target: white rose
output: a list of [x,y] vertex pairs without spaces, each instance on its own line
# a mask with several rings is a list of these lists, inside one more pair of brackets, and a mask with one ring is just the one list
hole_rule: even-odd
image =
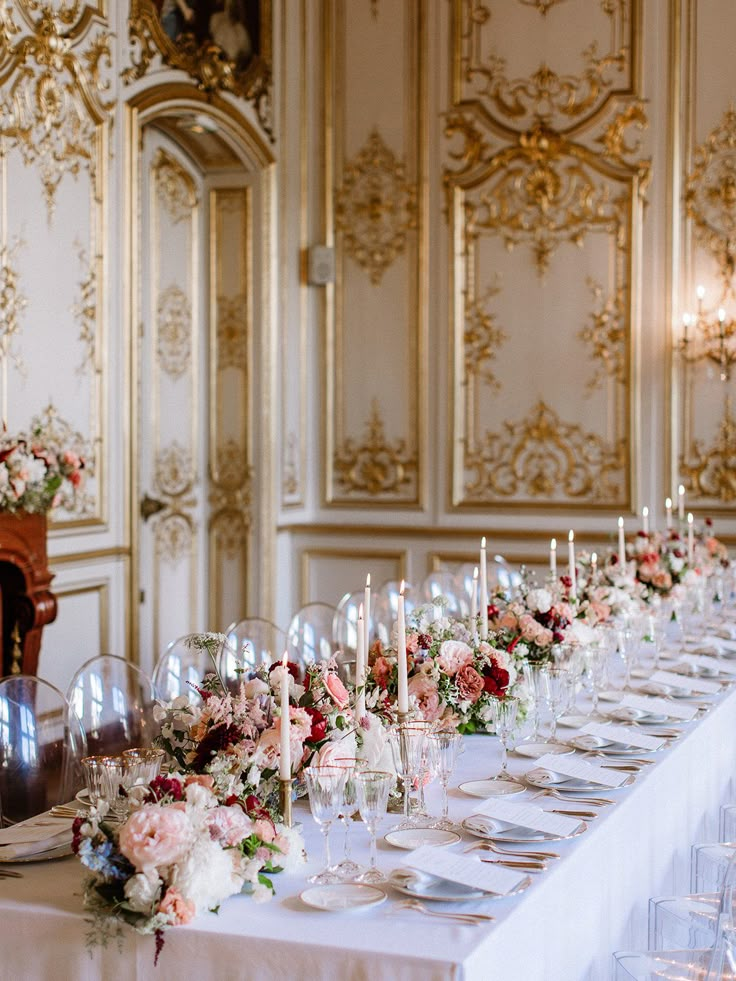
[[386,732],[379,718],[371,713],[367,713],[368,726],[360,729],[362,740],[362,744],[358,752],[360,758],[366,761],[370,769],[377,769],[377,764],[383,753],[387,743]]
[[676,574],[680,572],[683,568],[684,564],[684,560],[671,554],[669,563],[671,571]]
[[137,873],[130,877],[124,886],[124,893],[129,906],[133,911],[145,914],[152,914],[154,905],[159,901],[161,889],[161,883],[157,873],[152,869],[147,873]]
[[269,687],[264,681],[259,678],[254,678],[254,679],[244,682],[243,687],[244,694],[247,699],[254,699],[261,695],[269,693]]
[[550,593],[544,588],[538,588],[529,591],[527,598],[527,602],[530,608],[543,614],[549,611],[552,605],[552,598]]

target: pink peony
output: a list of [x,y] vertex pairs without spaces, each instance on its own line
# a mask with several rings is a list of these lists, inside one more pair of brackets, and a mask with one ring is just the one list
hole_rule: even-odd
[[652,581],[657,574],[657,568],[656,564],[648,562],[644,562],[639,566],[638,573],[638,578],[643,582],[647,582]]
[[408,694],[415,697],[424,721],[434,721],[441,716],[443,707],[440,702],[436,684],[425,674],[420,673],[412,677],[408,683]]
[[655,588],[664,590],[672,588],[672,579],[669,573],[663,570],[658,570],[652,577],[652,584]]
[[260,840],[267,844],[272,842],[275,840],[276,836],[275,828],[272,821],[266,818],[259,818],[255,823],[254,832]]
[[547,647],[551,645],[554,639],[553,632],[547,628],[541,628],[537,634],[535,641],[536,645],[540,647]]
[[517,617],[511,612],[507,610],[500,618],[498,621],[498,625],[499,629],[508,629],[513,630],[517,629],[518,623]]
[[455,680],[458,690],[462,699],[466,699],[473,703],[477,702],[484,688],[483,678],[472,666],[465,666],[456,675]]
[[119,847],[121,852],[133,865],[137,871],[175,864],[186,852],[191,844],[193,833],[191,825],[185,812],[172,806],[145,805],[130,816],[119,832]]
[[226,846],[234,846],[247,837],[253,832],[253,822],[243,811],[239,806],[219,806],[208,813],[208,817],[210,836],[215,840]]
[[438,659],[438,663],[442,671],[450,677],[454,677],[458,670],[467,665],[472,663],[473,657],[472,649],[466,644],[462,642],[449,640],[441,643]]
[[519,623],[522,639],[528,642],[534,642],[542,628],[532,616],[528,614],[524,614],[520,619]]
[[346,766],[346,760],[351,757],[351,753],[341,738],[328,741],[321,746],[317,754],[316,759],[312,762],[311,766]]
[[415,632],[411,632],[406,635],[406,647],[407,653],[415,654],[418,649],[419,645],[419,634]]
[[167,891],[160,904],[158,912],[163,914],[167,914],[171,919],[173,924],[177,925],[189,923],[194,917],[196,913],[196,908],[194,902],[186,898],[174,888],[170,887]]
[[325,676],[325,685],[330,695],[338,708],[343,709],[348,705],[349,697],[347,690],[337,674],[330,672]]

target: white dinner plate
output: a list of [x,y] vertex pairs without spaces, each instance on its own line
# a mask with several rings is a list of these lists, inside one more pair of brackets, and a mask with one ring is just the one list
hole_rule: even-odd
[[2,848],[0,848],[0,866],[8,864],[15,864],[46,861],[62,858],[73,854],[71,841],[68,841],[53,848],[17,857],[2,857]]
[[664,713],[654,713],[639,709],[621,705],[613,707],[606,712],[606,716],[617,721],[628,722],[634,722],[645,725],[657,725],[673,723],[679,721],[678,720]]
[[488,779],[482,780],[467,781],[459,785],[458,789],[462,792],[470,796],[482,798],[487,798],[497,796],[515,795],[523,792],[527,789],[523,784],[514,782],[507,780],[499,780]]
[[384,836],[384,840],[391,846],[402,849],[413,850],[425,845],[440,847],[455,844],[461,840],[461,836],[455,832],[449,830],[432,828],[408,828],[393,830]]
[[447,902],[464,902],[470,900],[482,900],[501,899],[523,892],[531,883],[531,877],[525,876],[515,890],[504,895],[480,890],[424,873],[420,873],[408,868],[395,869],[390,875],[389,882],[397,891],[414,898]]
[[657,749],[646,749],[618,741],[608,740],[592,735],[581,734],[570,739],[568,743],[576,749],[587,752],[592,751],[612,756],[625,755],[629,754],[634,755],[646,754],[665,749],[669,746],[667,742]]
[[536,768],[525,774],[525,780],[529,785],[545,789],[553,789],[576,793],[581,792],[592,792],[599,793],[619,790],[629,786],[634,782],[634,775],[629,776],[624,783],[617,787],[610,787],[594,782],[585,781],[581,779],[571,778],[559,773],[543,768]]
[[685,699],[702,696],[697,696],[692,692],[661,682],[648,680],[635,688],[637,693],[659,697],[667,697]]
[[558,721],[558,726],[561,726],[580,729],[591,721],[591,717],[583,715],[564,715]]
[[463,829],[473,836],[501,843],[527,843],[557,841],[575,837],[583,833],[587,828],[586,822],[580,821],[577,829],[569,835],[565,836],[550,834],[518,826],[510,826],[504,822],[499,821],[483,815],[471,815],[462,822]]
[[536,743],[528,743],[517,745],[515,751],[518,755],[534,759],[537,759],[547,754],[558,755],[570,755],[573,751],[570,746],[560,743],[551,743],[540,742]]
[[318,910],[330,912],[340,912],[371,907],[382,903],[388,898],[384,890],[373,885],[356,883],[334,883],[336,884],[317,885],[305,890],[300,894],[300,898],[306,905]]

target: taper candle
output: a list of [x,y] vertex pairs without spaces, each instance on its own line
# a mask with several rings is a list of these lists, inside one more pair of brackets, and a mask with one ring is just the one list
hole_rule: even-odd
[[691,568],[694,566],[694,540],[693,517],[693,513],[688,513],[687,517],[688,527],[688,563]]
[[568,537],[568,560],[569,567],[568,574],[571,581],[570,594],[570,599],[577,599],[576,563],[575,554],[574,535],[574,531],[570,529]]
[[645,534],[649,535],[649,508],[645,505],[642,510],[642,529]]
[[471,597],[471,619],[473,639],[476,644],[478,641],[478,623],[479,601],[479,571],[476,565],[473,571],[473,577]]
[[366,715],[365,692],[366,668],[367,657],[366,628],[363,605],[360,604],[357,625],[357,644],[356,659],[355,682],[357,695],[355,711],[357,723]]
[[550,542],[550,572],[553,578],[557,579],[557,543],[556,538],[552,538]]
[[363,614],[364,618],[365,652],[366,664],[371,641],[371,576],[369,572],[366,577],[366,582],[364,592]]
[[666,519],[666,530],[672,530],[672,499],[668,496],[665,501]]
[[406,642],[405,611],[404,591],[405,587],[404,581],[402,579],[398,602],[397,633],[398,679],[398,712],[407,714],[409,710],[408,691],[408,672]]
[[625,541],[624,524],[624,520],[623,516],[618,516],[618,560],[621,567],[625,567],[626,561]]
[[685,517],[685,487],[681,483],[678,487],[678,517],[680,521],[684,521]]
[[281,780],[291,780],[290,727],[289,696],[289,674],[287,664],[287,652],[284,652],[282,663],[282,670],[280,682],[280,707],[281,711],[280,734],[280,751],[279,774]]
[[480,630],[481,640],[485,641],[488,637],[488,595],[487,572],[486,539],[484,536],[481,540],[480,555],[480,594],[479,599],[481,619]]

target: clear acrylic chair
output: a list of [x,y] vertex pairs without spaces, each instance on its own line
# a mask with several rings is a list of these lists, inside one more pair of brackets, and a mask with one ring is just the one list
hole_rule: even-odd
[[281,659],[287,647],[287,634],[270,621],[262,618],[247,618],[231,625],[226,631],[227,643],[220,656],[219,671],[224,684],[232,691],[238,690],[243,676],[260,668],[268,670],[273,663]]
[[63,694],[51,684],[33,676],[17,675],[0,680],[0,796],[5,823],[15,823],[47,810],[56,804],[69,803],[84,784],[80,761],[88,753],[84,733],[79,719],[70,708]]
[[445,610],[447,614],[460,617],[470,615],[470,598],[466,598],[463,591],[459,590],[456,575],[449,571],[443,570],[438,570],[430,573],[424,580],[420,588],[421,597],[423,602],[431,603],[435,599],[441,596],[445,598],[446,602]]
[[719,842],[736,842],[736,804],[726,804],[721,806],[719,814]]
[[[390,646],[392,631],[397,619],[398,609],[398,601],[401,582],[396,580],[390,580],[382,584],[376,593],[376,597],[374,609],[375,631],[378,638],[384,646]],[[414,596],[414,590],[410,583],[405,582],[404,594],[405,600],[405,614],[408,615],[414,608],[416,604]]]
[[[347,647],[355,649],[357,645],[357,624],[360,607],[364,604],[364,589],[344,594],[336,606],[337,614],[344,616],[344,622],[340,621],[336,622],[333,632],[337,643],[340,644],[344,642]],[[375,606],[375,593],[371,592],[370,610],[367,617],[364,610],[364,617],[368,630],[368,647],[372,641],[375,632],[373,611]],[[341,631],[345,631],[345,636],[342,636]]]
[[287,633],[288,660],[297,664],[304,673],[308,664],[329,660],[335,655],[337,648],[333,634],[333,625],[337,608],[325,603],[313,602],[302,607],[292,618]]
[[230,650],[230,646],[224,635],[212,633],[196,633],[180,637],[169,644],[155,666],[152,679],[157,696],[164,701],[170,701],[182,695],[186,695],[192,705],[202,701],[198,690],[207,675],[219,675],[219,665],[224,649]]
[[707,946],[689,949],[650,950],[645,952],[619,952],[614,954],[615,970],[615,981],[654,981],[659,978],[665,981],[736,981],[736,934],[734,930],[734,901],[736,897],[736,851],[734,849],[724,873],[722,886],[718,898],[710,941]]
[[152,681],[145,673],[123,658],[113,655],[101,655],[84,663],[72,678],[67,693],[69,703],[81,721],[85,733],[89,755],[117,755],[125,748],[150,746],[159,729],[152,716],[156,698]]

